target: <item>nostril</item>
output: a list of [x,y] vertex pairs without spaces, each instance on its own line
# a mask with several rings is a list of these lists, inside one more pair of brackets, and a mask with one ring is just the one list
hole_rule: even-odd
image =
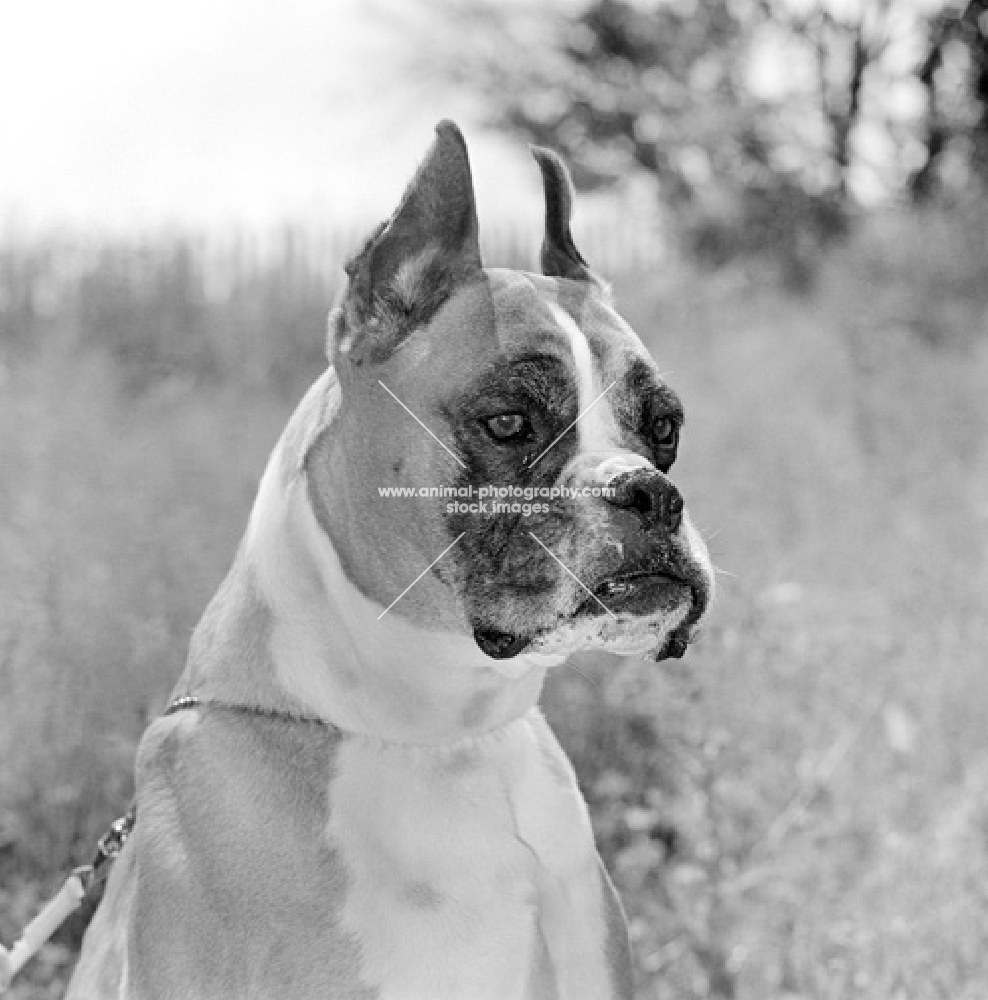
[[634,488],[633,491],[630,506],[643,515],[649,515],[654,513],[656,508],[656,499],[652,491],[639,486]]
[[662,472],[654,470],[638,470],[611,478],[608,484],[614,492],[606,499],[615,506],[636,511],[647,524],[659,526],[670,532],[676,532],[681,524],[685,504],[681,494]]

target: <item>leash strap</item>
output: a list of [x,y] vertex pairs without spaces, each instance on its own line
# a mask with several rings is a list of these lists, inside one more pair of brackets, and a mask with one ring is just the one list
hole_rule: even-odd
[[[134,801],[124,815],[115,820],[97,842],[96,852],[90,864],[78,867],[72,871],[57,894],[28,925],[9,951],[0,944],[0,994],[6,992],[12,980],[24,966],[49,940],[70,915],[76,911],[93,887],[107,878],[113,862],[121,852],[136,823],[137,807]],[[199,700],[191,695],[174,700],[165,711],[165,715],[199,706]]]
[[[114,821],[98,841],[95,855],[91,863],[74,869],[59,892],[29,924],[10,951],[0,945],[0,994],[5,992],[13,978],[81,904],[94,886],[107,878],[113,862],[121,852],[135,826],[137,815],[137,806],[135,800],[123,816]],[[164,711],[165,716],[206,704],[216,707],[284,721],[329,725],[321,719],[251,706],[232,705],[219,702],[202,702],[196,696],[186,695],[173,700]]]
[[66,880],[59,892],[27,926],[18,940],[9,952],[0,945],[0,993],[6,992],[11,981],[25,964],[34,956],[64,922],[80,905],[86,894],[82,878],[74,871]]
[[132,804],[126,813],[115,821],[98,840],[96,852],[91,863],[74,869],[57,893],[28,925],[9,952],[0,944],[0,994],[5,992],[13,979],[23,967],[50,939],[70,915],[76,911],[94,886],[107,878],[111,864],[122,850],[136,822],[136,804]]

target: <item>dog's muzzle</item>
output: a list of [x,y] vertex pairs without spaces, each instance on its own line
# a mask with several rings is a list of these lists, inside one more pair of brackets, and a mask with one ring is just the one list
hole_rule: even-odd
[[[581,582],[589,592],[571,612],[571,620],[613,615],[628,623],[656,616],[656,630],[661,613],[677,615],[687,609],[680,623],[669,633],[655,655],[656,660],[682,657],[708,604],[712,590],[703,553],[692,552],[691,531],[683,529],[686,505],[676,485],[661,471],[651,466],[641,466],[619,472],[607,479],[608,492],[602,498],[611,512],[608,518],[616,546],[602,546],[601,562]],[[513,633],[475,619],[473,636],[482,652],[494,659],[507,659],[519,655],[553,628],[531,634]],[[615,551],[620,553],[617,564],[614,560]]]

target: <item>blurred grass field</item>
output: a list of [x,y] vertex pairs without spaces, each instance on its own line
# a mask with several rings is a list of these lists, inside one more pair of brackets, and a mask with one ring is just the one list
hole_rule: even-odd
[[[601,846],[630,911],[641,998],[983,998],[988,995],[988,311],[988,217],[970,209],[875,218],[823,261],[814,290],[795,298],[740,268],[704,275],[673,264],[614,277],[618,302],[685,401],[688,417],[677,477],[722,571],[718,598],[700,644],[671,667],[584,656],[550,678],[545,707],[577,765]],[[163,237],[137,245],[20,241],[0,246],[0,940],[9,941],[129,800],[135,744],[179,675],[191,629],[233,556],[263,463],[297,397],[320,369],[324,318],[340,272],[323,265],[337,250],[305,254],[288,233],[276,252],[213,274],[199,242]],[[84,926],[84,913],[69,924],[20,981],[15,998],[60,996]]]

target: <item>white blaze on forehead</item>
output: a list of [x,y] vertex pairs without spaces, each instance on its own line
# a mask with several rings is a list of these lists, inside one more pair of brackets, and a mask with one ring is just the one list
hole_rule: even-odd
[[580,451],[612,451],[620,448],[620,436],[608,392],[608,383],[603,382],[587,338],[570,314],[557,303],[548,303],[548,307],[554,319],[568,337],[577,375],[579,408],[580,417],[576,425]]
[[568,337],[577,373],[579,400],[579,416],[576,426],[580,453],[603,453],[607,455],[596,468],[595,479],[600,485],[608,484],[616,475],[652,465],[647,458],[624,447],[621,442],[621,435],[613,409],[614,397],[620,389],[603,378],[585,335],[569,313],[556,303],[549,303],[549,308],[555,320]]

